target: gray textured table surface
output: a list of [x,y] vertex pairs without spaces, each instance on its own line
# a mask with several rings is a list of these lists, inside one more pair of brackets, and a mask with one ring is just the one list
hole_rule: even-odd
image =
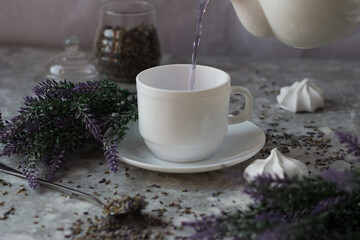
[[[263,150],[252,159],[265,158],[268,151],[274,147],[280,147],[288,156],[292,156],[307,164],[312,175],[328,167],[340,169],[354,165],[359,168],[358,163],[353,163],[351,156],[339,151],[340,146],[337,142],[332,129],[342,128],[349,132],[360,135],[360,61],[290,60],[256,60],[221,57],[200,58],[199,63],[220,68],[231,74],[233,85],[241,85],[250,89],[254,96],[254,112],[251,120],[266,132],[268,140]],[[134,195],[138,193],[145,195],[150,203],[144,212],[157,215],[159,209],[166,208],[163,219],[174,222],[175,225],[180,225],[182,221],[193,219],[201,214],[215,214],[221,211],[244,207],[250,200],[242,191],[243,185],[233,185],[227,178],[228,171],[221,170],[198,174],[180,174],[158,173],[129,166],[128,175],[122,169],[116,174],[104,174],[107,170],[107,165],[99,149],[90,148],[73,155],[66,165],[71,170],[61,173],[62,184],[72,187],[81,186],[80,190],[91,193],[96,192],[100,194],[102,199],[113,197],[114,193]],[[79,219],[101,214],[101,209],[89,203],[80,201],[40,187],[35,191],[30,190],[23,180],[0,173],[0,179],[12,183],[11,187],[0,185],[0,201],[5,202],[0,208],[0,215],[13,206],[16,212],[5,221],[0,221],[0,239],[63,239],[70,231],[71,223]],[[23,101],[21,97],[31,94],[32,87],[42,79],[41,74],[48,59],[58,52],[51,50],[8,47],[0,47],[0,108],[5,120],[16,114]],[[326,94],[326,108],[313,113],[295,114],[281,110],[276,102],[277,91],[282,87],[301,80],[306,77],[313,78],[318,86],[324,89]],[[328,147],[321,147],[307,143],[307,138],[313,135],[311,131],[324,134],[321,138]],[[21,155],[9,158],[2,158],[0,161],[15,167],[21,159]],[[164,63],[181,63],[188,62],[186,58],[178,58],[166,56],[163,60]],[[250,160],[231,168],[241,174]],[[288,140],[279,140],[276,136],[285,132],[294,135]],[[183,209],[169,207],[170,203],[180,201]],[[103,178],[110,180],[110,184],[106,185],[98,182]],[[232,97],[233,106],[242,99]],[[17,193],[24,185],[26,189],[25,194]],[[152,187],[157,183],[161,188]],[[184,211],[187,206],[192,211]],[[176,233],[186,235],[186,232]]]

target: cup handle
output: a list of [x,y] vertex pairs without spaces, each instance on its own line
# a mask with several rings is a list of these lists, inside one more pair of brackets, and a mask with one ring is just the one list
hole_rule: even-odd
[[245,98],[245,106],[243,111],[240,115],[236,116],[229,114],[229,121],[228,119],[229,124],[235,124],[243,122],[247,120],[248,120],[251,115],[253,106],[253,100],[252,95],[248,89],[243,87],[237,86],[231,86],[231,94],[240,94],[244,96]]

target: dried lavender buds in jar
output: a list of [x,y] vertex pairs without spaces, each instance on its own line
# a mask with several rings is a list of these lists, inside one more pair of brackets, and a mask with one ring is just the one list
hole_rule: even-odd
[[133,28],[127,29],[120,27],[104,26],[100,31],[95,48],[95,57],[97,58],[100,71],[109,78],[121,81],[135,81],[135,78],[138,73],[148,68],[153,67],[158,65],[160,61],[161,55],[160,45],[156,27],[152,24],[141,24],[138,26]]

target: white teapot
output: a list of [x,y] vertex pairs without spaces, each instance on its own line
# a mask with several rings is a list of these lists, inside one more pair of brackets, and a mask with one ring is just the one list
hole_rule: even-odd
[[353,31],[360,23],[360,0],[231,0],[237,14],[240,20],[246,29],[255,36],[262,37],[274,36],[282,42],[293,47],[302,48],[313,48],[333,42],[340,39]]

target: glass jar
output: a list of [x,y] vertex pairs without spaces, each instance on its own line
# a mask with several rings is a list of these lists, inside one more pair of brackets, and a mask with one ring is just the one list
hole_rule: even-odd
[[161,55],[160,44],[157,31],[156,24],[155,6],[150,0],[118,0],[107,2],[101,5],[101,16],[94,47],[94,54],[100,71],[107,79],[111,80],[124,82],[135,81],[136,75],[140,72],[148,68],[156,66],[160,63]]
[[73,82],[77,82],[93,80],[98,80],[99,76],[96,66],[93,62],[91,58],[85,53],[79,50],[80,40],[76,37],[72,36],[66,39],[65,39],[63,44],[65,51],[62,52],[54,57],[50,59],[46,66],[45,75],[46,79],[53,79],[58,81],[62,81],[65,79]]

